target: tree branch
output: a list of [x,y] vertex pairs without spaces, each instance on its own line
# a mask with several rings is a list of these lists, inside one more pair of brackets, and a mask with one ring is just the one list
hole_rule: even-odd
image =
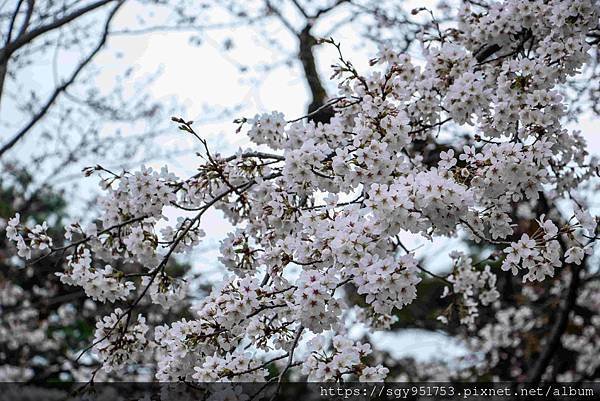
[[34,8],[35,4],[35,0],[28,0],[28,7],[25,18],[19,30],[17,37],[21,37],[26,31],[29,25]]
[[491,44],[493,45],[486,46],[477,51],[474,55],[475,59],[480,63],[482,62],[495,53],[501,49],[501,47],[497,44]]
[[94,49],[78,66],[73,72],[67,81],[58,87],[57,87],[41,109],[34,115],[27,125],[26,125],[5,144],[0,149],[0,157],[10,149],[24,136],[33,128],[38,121],[43,118],[60,94],[64,92],[76,79],[81,72],[93,59],[99,52],[105,44],[108,38],[109,29],[111,22],[119,8],[123,5],[125,0],[119,0],[119,2],[110,13],[106,21],[101,39]]
[[19,0],[16,7],[14,12],[12,14],[11,19],[6,37],[5,44],[5,46],[9,44],[11,40],[15,22],[18,15],[20,11],[20,9],[24,0]]
[[283,15],[277,8],[273,6],[269,0],[265,0],[265,4],[267,8],[267,12],[271,13],[277,17],[280,21],[288,30],[289,31],[296,36],[298,35],[297,31],[296,30],[293,26]]
[[350,2],[350,0],[338,0],[330,6],[319,10],[317,12],[312,18],[316,19],[325,14],[331,11],[340,5],[347,2]]
[[4,52],[3,56],[7,58],[15,51],[40,36],[48,32],[61,27],[66,24],[82,16],[107,4],[111,2],[118,1],[120,6],[124,0],[99,0],[60,18],[55,20],[51,23],[39,27],[28,32],[22,32],[22,34],[13,41],[7,44],[2,50]]
[[[312,113],[324,106],[328,95],[321,81],[316,65],[316,61],[313,49],[317,42],[310,32],[313,23],[309,21],[298,35],[299,43],[299,49],[298,56],[302,64],[303,70],[311,95],[311,101],[308,107],[308,114]],[[313,116],[312,120],[319,122],[328,122],[334,113],[329,107],[327,110],[321,110],[323,116],[319,118]]]
[[526,381],[530,383],[539,383],[552,358],[559,347],[561,338],[566,329],[569,319],[569,314],[576,302],[580,280],[579,274],[580,268],[576,265],[571,265],[572,269],[571,274],[571,281],[566,295],[561,304],[558,315],[552,328],[547,342],[542,352],[541,352],[532,369],[528,375]]
[[277,381],[278,381],[276,389],[271,400],[272,401],[276,398],[279,392],[283,378],[292,365],[293,361],[294,353],[297,346],[300,338],[304,329],[304,326],[300,326],[297,330],[293,343],[289,352],[289,356],[288,361],[285,367],[281,372],[278,377]]
[[305,10],[300,4],[298,1],[299,0],[291,0],[292,2],[302,15],[307,19],[311,18],[310,17]]

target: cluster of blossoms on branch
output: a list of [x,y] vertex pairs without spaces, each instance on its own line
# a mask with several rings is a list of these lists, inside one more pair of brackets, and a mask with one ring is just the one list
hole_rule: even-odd
[[10,240],[15,242],[18,250],[18,256],[26,259],[30,259],[32,254],[32,249],[36,249],[42,251],[51,247],[53,243],[52,238],[47,235],[48,227],[46,221],[42,225],[36,224],[33,228],[29,228],[20,224],[20,215],[18,212],[14,217],[8,220],[8,224],[6,228],[6,237]]
[[[421,37],[426,62],[420,66],[407,56],[385,51],[367,74],[361,74],[341,55],[333,75],[339,79],[339,96],[330,102],[336,114],[325,124],[302,119],[287,123],[281,113],[262,114],[252,119],[248,137],[259,147],[225,157],[211,152],[206,141],[184,119],[174,119],[184,131],[197,137],[205,147],[204,162],[193,177],[182,180],[165,170],[113,173],[96,166],[88,173],[111,174],[102,181],[106,194],[100,202],[101,216],[94,230],[68,228],[70,244],[54,249],[43,225],[29,229],[16,218],[9,223],[8,237],[17,243],[21,257],[30,258],[33,251],[69,252],[67,271],[57,273],[64,282],[83,287],[88,296],[104,302],[124,301],[125,305],[99,321],[93,348],[107,372],[121,368],[149,349],[157,355],[157,380],[223,381],[268,379],[270,363],[278,366],[282,375],[301,364],[301,373],[314,380],[384,379],[389,370],[381,365],[368,366],[370,347],[350,339],[345,325],[348,294],[358,294],[362,323],[374,329],[389,329],[397,319],[396,312],[417,299],[423,275],[430,274],[443,280],[454,305],[458,305],[460,323],[473,330],[481,308],[487,308],[498,300],[497,275],[507,270],[524,281],[544,281],[568,265],[573,272],[592,251],[596,236],[595,219],[573,196],[580,184],[595,175],[596,163],[583,157],[584,140],[560,124],[567,111],[559,87],[588,60],[586,34],[598,24],[599,6],[594,0],[506,0],[481,11],[462,8],[458,27]],[[173,254],[191,251],[202,239],[201,219],[209,208],[219,209],[236,228],[222,243],[221,261],[231,274],[194,307],[187,319],[149,328],[142,316],[135,318],[137,305],[147,296],[167,309],[184,296],[185,285],[169,278],[164,266]],[[401,243],[407,233],[426,238],[462,236],[484,245],[501,246],[501,268],[473,261],[465,254],[453,253],[454,269],[448,277],[438,277],[422,266],[414,254]],[[506,331],[527,330],[537,324],[528,308],[497,311],[496,321],[478,332],[479,342],[492,350],[515,345]],[[575,212],[569,219],[552,206],[538,219],[539,227],[534,233],[519,232],[515,207],[531,208],[536,202],[552,205],[563,198]],[[449,125],[467,127],[473,134],[450,144],[436,141],[438,131]],[[130,277],[110,267],[113,260],[133,260],[147,268]],[[178,208],[186,217],[159,232],[157,227],[168,207]],[[565,347],[588,350],[581,339],[598,335],[590,328],[575,339],[565,338]],[[91,257],[107,262],[102,271],[91,268]],[[299,346],[307,356],[297,360]],[[254,357],[249,351],[271,356]]]
[[[473,263],[472,259],[460,252],[455,252],[450,255],[454,262],[454,266],[453,273],[446,278],[452,285],[452,293],[462,295],[461,305],[464,309],[460,322],[471,327],[475,327],[475,320],[478,315],[478,305],[486,306],[489,305],[498,299],[500,295],[496,287],[497,277],[491,270],[489,264],[482,270],[477,270]],[[449,287],[444,287],[444,292],[441,297],[447,296],[450,292]],[[448,318],[442,314],[438,319],[447,324]]]

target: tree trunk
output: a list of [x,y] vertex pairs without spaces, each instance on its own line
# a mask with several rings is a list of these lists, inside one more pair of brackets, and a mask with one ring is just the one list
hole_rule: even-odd
[[[323,86],[317,70],[313,48],[317,43],[315,38],[311,35],[310,30],[313,24],[309,23],[303,29],[298,36],[299,40],[299,51],[298,56],[302,63],[305,78],[312,96],[311,102],[308,107],[308,113],[312,113],[325,105],[328,96],[326,91]],[[334,113],[332,108],[326,108],[311,116],[310,121],[326,123],[333,117]]]
[[3,90],[5,79],[8,70],[7,68],[8,60],[9,59],[4,57],[4,52],[1,52],[0,55],[0,116],[1,114],[1,108],[2,104]]

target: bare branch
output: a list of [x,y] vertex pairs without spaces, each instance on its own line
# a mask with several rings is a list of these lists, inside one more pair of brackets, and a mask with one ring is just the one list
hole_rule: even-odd
[[298,1],[299,0],[291,0],[292,2],[300,12],[306,19],[310,19],[310,17],[307,13],[305,9],[302,7]]
[[333,10],[340,5],[344,3],[348,3],[351,1],[349,0],[338,0],[330,6],[319,10],[312,18],[316,19],[325,14]]
[[275,15],[286,28],[289,31],[296,36],[300,35],[299,34],[293,26],[283,15],[280,11],[280,10],[273,6],[271,2],[269,0],[265,0],[265,4],[267,8],[267,11]]
[[26,31],[29,26],[30,21],[32,16],[35,4],[35,0],[28,0],[28,7],[25,18],[18,33],[17,37],[21,37]]
[[5,44],[5,46],[9,44],[11,40],[15,22],[20,11],[21,5],[22,7],[23,0],[19,0],[16,7],[14,12],[12,14],[11,19],[6,37]]
[[271,400],[275,399],[275,398],[279,392],[283,378],[292,365],[293,363],[293,358],[295,350],[298,344],[300,338],[304,329],[304,326],[300,326],[297,330],[292,346],[289,352],[289,356],[287,364],[281,372],[278,377],[278,382],[277,387],[275,391]]
[[41,109],[34,115],[27,125],[26,125],[5,144],[0,149],[0,157],[10,149],[24,136],[33,128],[38,121],[44,117],[61,93],[65,92],[69,86],[73,84],[78,76],[82,71],[94,58],[98,54],[105,44],[108,38],[109,28],[113,19],[120,7],[124,4],[124,0],[120,0],[110,13],[106,21],[103,34],[99,42],[93,50],[78,66],[73,72],[67,81],[58,87],[57,87]]
[[119,7],[126,0],[99,0],[62,17],[46,25],[41,26],[28,32],[24,32],[13,41],[7,44],[2,50],[4,52],[3,57],[7,58],[15,51],[42,35],[48,32],[61,27],[66,24],[82,16],[107,4],[115,1],[119,2]]
[[559,347],[561,338],[565,331],[569,320],[569,315],[576,302],[580,280],[579,274],[581,269],[576,265],[571,265],[571,281],[566,296],[562,301],[557,317],[548,337],[548,339],[543,349],[526,379],[527,383],[538,383],[541,379],[554,355]]

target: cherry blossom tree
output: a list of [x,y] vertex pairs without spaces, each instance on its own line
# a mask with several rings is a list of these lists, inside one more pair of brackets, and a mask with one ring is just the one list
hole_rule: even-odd
[[[203,40],[208,32],[258,20],[264,23],[288,21],[290,11],[303,12],[300,26],[311,26],[327,17],[346,1],[305,10],[296,3],[289,2],[292,11],[281,2],[264,3],[254,16],[235,10],[249,6],[243,2],[238,3],[173,1],[166,3],[149,0],[127,1],[105,0],[68,3],[57,1],[22,1],[6,2],[1,5],[0,28],[3,34],[0,95],[3,118],[6,135],[0,144],[0,156],[3,166],[0,182],[4,196],[0,216],[0,226],[4,228],[8,217],[18,213],[32,220],[48,220],[48,232],[55,237],[55,246],[62,246],[62,235],[55,235],[67,213],[64,204],[65,194],[54,188],[58,172],[88,157],[106,160],[108,154],[117,161],[131,158],[137,148],[153,148],[147,145],[160,130],[134,135],[108,137],[101,135],[106,126],[133,124],[141,120],[149,126],[160,124],[162,105],[150,101],[143,91],[137,91],[134,99],[126,96],[126,85],[115,86],[106,96],[93,79],[99,71],[97,59],[108,47],[113,38],[158,32],[186,30],[196,32],[196,41]],[[48,271],[63,270],[64,256],[62,252],[25,265],[13,257],[21,250],[2,241],[4,272],[0,280],[0,287],[7,293],[0,304],[4,315],[1,324],[4,335],[0,343],[3,380],[26,379],[53,379],[67,372],[77,372],[63,377],[81,379],[88,376],[95,361],[82,361],[76,353],[89,339],[89,328],[95,313],[102,313],[103,307],[92,299],[84,300],[85,291],[70,288],[68,279],[62,284],[56,276],[48,277]],[[315,94],[313,109],[326,102],[326,94],[317,72],[313,48],[316,43],[308,28],[302,32],[293,32],[303,50],[295,53],[295,43],[286,57],[302,61],[308,86]],[[170,15],[161,23],[140,18],[135,25],[124,28],[116,21],[126,7],[138,5],[149,14]],[[54,85],[29,86],[31,72],[51,63]],[[225,8],[235,22],[206,24],[206,17],[217,8]],[[30,139],[37,143],[33,160],[29,160],[20,144]],[[56,62],[75,50],[82,55],[76,64]],[[91,264],[109,279],[112,271],[94,260]],[[116,81],[131,81],[132,68]],[[175,318],[153,310],[158,320]],[[117,266],[118,273],[130,274],[127,267]],[[89,291],[99,291],[90,281]],[[140,87],[152,81],[150,76]],[[145,157],[155,154],[146,150]],[[108,294],[109,300],[118,295]],[[31,89],[30,96],[22,96]],[[410,30],[417,29],[413,22]]]
[[[590,62],[597,40],[600,5],[594,0],[508,0],[481,5],[466,3],[458,10],[455,23],[447,29],[437,24],[419,35],[423,62],[398,49],[384,45],[368,70],[359,72],[332,37],[317,41],[339,52],[339,63],[331,68],[339,92],[304,117],[289,119],[277,111],[235,121],[255,146],[227,156],[216,153],[188,119],[173,117],[182,134],[196,137],[203,149],[195,176],[184,178],[143,166],[136,172],[114,172],[97,165],[84,172],[101,176],[104,195],[98,204],[98,221],[88,229],[72,223],[65,227],[67,243],[58,247],[45,222],[31,223],[19,214],[7,222],[6,235],[26,261],[64,253],[66,268],[55,273],[64,284],[81,287],[86,296],[113,307],[96,322],[95,339],[84,351],[99,361],[104,375],[147,364],[155,367],[155,379],[163,381],[281,381],[289,379],[378,381],[383,379],[492,380],[584,380],[598,377],[598,271],[592,262],[598,236],[592,201],[598,174],[597,158],[588,155],[582,135],[565,127],[570,116],[569,83]],[[397,313],[418,301],[425,276],[440,282],[444,307],[436,315],[435,324],[452,325],[471,353],[459,363],[419,363],[399,375],[396,363],[388,363],[371,344],[351,338],[349,329],[359,322],[373,331],[387,331],[396,323]],[[168,263],[178,254],[187,254],[203,242],[202,220],[208,209],[219,209],[235,228],[221,244],[221,261],[230,274],[189,310],[185,318],[170,322],[153,322],[140,309],[147,301],[167,309],[186,297],[185,287],[167,272]],[[451,251],[452,271],[441,276],[425,266],[403,242],[409,234],[428,239],[461,237],[478,245],[486,254],[478,260],[463,252]],[[167,209],[178,209],[182,217],[175,223],[164,220]],[[333,110],[328,121],[310,119],[325,108]],[[134,272],[121,271],[121,264],[137,266]],[[569,359],[556,358],[568,351]]]

